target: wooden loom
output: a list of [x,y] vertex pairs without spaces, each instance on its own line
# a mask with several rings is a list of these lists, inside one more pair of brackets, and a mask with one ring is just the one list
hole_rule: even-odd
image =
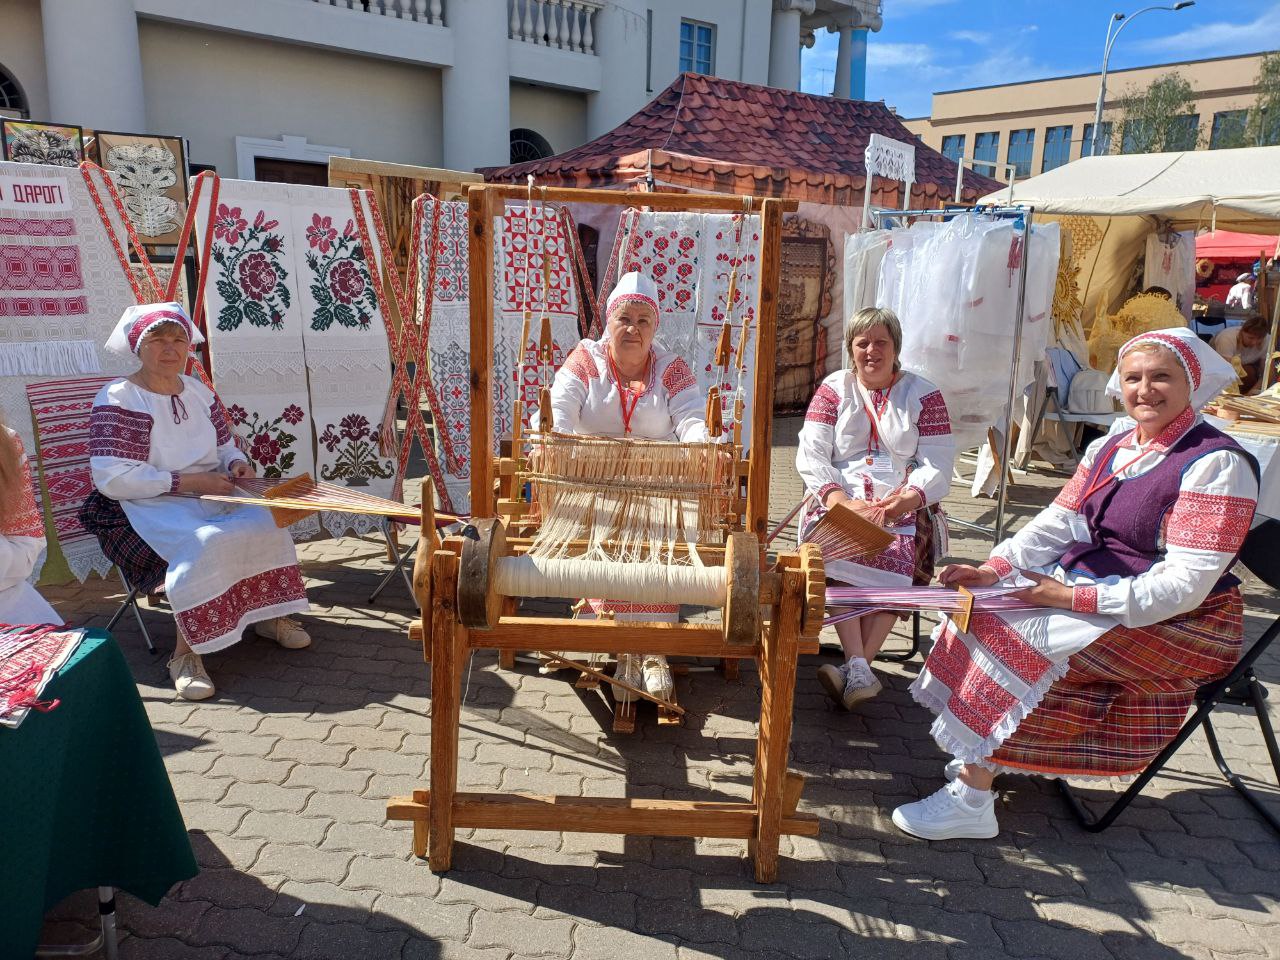
[[[825,609],[825,575],[818,547],[806,544],[799,553],[765,554],[776,317],[782,212],[795,204],[773,199],[561,189],[545,189],[539,197],[552,202],[586,202],[667,210],[752,211],[761,214],[760,274],[750,451],[744,460],[733,447],[734,491],[731,523],[720,546],[696,545],[700,563],[718,571],[724,599],[721,624],[680,624],[569,620],[518,615],[516,598],[497,589],[505,568],[527,555],[535,541],[537,517],[520,495],[527,466],[513,437],[504,441],[497,459],[480,454],[493,449],[489,356],[493,355],[494,222],[506,201],[526,198],[523,188],[488,185],[469,189],[471,316],[470,376],[473,522],[461,535],[420,541],[414,580],[423,620],[411,628],[432,664],[432,725],[428,788],[388,801],[388,819],[414,822],[413,848],[436,872],[450,869],[455,829],[476,827],[670,836],[709,836],[747,839],[757,881],[772,882],[776,877],[781,834],[817,836],[818,819],[796,812],[804,778],[787,770],[797,655],[815,651]],[[551,638],[556,648],[595,653],[655,653],[757,660],[762,688],[760,724],[751,800],[746,802],[590,798],[457,791],[461,677],[469,653],[480,648],[508,652],[545,648]],[[429,493],[424,489],[423,531],[431,530]]]

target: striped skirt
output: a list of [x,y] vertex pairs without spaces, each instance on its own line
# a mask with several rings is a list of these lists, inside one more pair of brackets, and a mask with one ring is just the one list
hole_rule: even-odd
[[1198,687],[1225,675],[1239,659],[1243,638],[1243,604],[1237,588],[1211,595],[1197,610],[1145,628],[1115,627],[1071,657],[1067,674],[1052,684],[1041,701],[992,755],[992,763],[1010,771],[1074,777],[1113,777],[1139,774],[1179,731]]

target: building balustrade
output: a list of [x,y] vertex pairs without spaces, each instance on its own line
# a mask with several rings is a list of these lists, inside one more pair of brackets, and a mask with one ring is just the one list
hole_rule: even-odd
[[445,26],[444,0],[311,0],[320,5],[365,12],[372,15],[408,20],[440,26]]
[[509,12],[509,38],[537,45],[596,56],[593,19],[604,4],[592,0],[508,0]]

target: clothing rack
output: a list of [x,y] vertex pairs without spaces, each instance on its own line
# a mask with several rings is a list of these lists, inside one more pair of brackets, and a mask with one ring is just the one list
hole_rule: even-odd
[[948,523],[991,536],[996,544],[1004,538],[1007,500],[1007,491],[1012,449],[1012,413],[1018,387],[1017,378],[1021,355],[1028,265],[1030,257],[1030,235],[1034,217],[1034,207],[1021,205],[965,205],[953,204],[936,209],[895,210],[888,208],[871,208],[870,215],[876,229],[891,225],[906,225],[906,221],[927,217],[945,220],[968,213],[1015,221],[1015,229],[1022,230],[1023,249],[1018,272],[1018,289],[1012,361],[1005,407],[1005,425],[1000,460],[995,524],[989,526],[948,517]]

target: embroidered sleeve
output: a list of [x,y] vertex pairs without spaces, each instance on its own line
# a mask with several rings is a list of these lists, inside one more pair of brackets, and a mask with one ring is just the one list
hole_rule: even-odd
[[832,489],[845,489],[839,472],[833,464],[835,449],[835,430],[840,404],[840,396],[830,385],[823,383],[816,392],[808,408],[799,436],[796,466],[808,492],[813,493],[821,502]]
[[907,489],[916,493],[919,497],[921,501],[921,508],[928,506],[929,501],[924,490],[919,486],[913,483],[908,486]]
[[169,493],[172,483],[172,472],[160,470],[150,464],[152,419],[148,414],[114,405],[99,403],[93,407],[90,417],[89,456],[94,486],[106,496],[118,500],[144,499]]
[[992,570],[997,576],[1002,581],[1012,576],[1014,572],[1014,567],[1007,560],[1000,556],[993,555],[982,565]]
[[594,360],[585,346],[579,343],[565,360],[562,369],[566,370],[575,377],[585,386],[589,386],[591,381],[600,377]]
[[696,379],[685,361],[678,357],[668,364],[661,377],[662,386],[667,395],[669,412],[676,437],[683,442],[695,442],[708,440],[706,421],[706,396],[697,389]]
[[920,398],[920,408],[917,418],[917,432],[916,465],[910,474],[910,482],[920,493],[924,503],[943,501],[949,490],[954,470],[955,446],[948,413],[942,394],[935,389]]
[[1084,586],[1075,586],[1072,591],[1072,610],[1079,613],[1094,614],[1098,612],[1097,586]]
[[[568,359],[555,374],[551,388],[552,426],[555,430],[570,433],[578,432],[583,407],[589,395],[589,384],[593,377],[586,377],[582,374],[588,364],[591,371],[595,371],[595,362],[581,342],[571,353]],[[531,420],[531,428],[540,429],[540,415],[536,410]]]
[[1114,616],[1127,627],[1147,626],[1191,611],[1201,605],[1234,560],[1252,521],[1259,488],[1251,466],[1235,451],[1217,451],[1201,457],[1186,468],[1182,476],[1179,495],[1165,520],[1164,557],[1143,574],[1114,583],[1097,585],[1097,612]]
[[[1108,437],[1104,437],[1091,443],[1085,452],[1072,478],[1052,504],[1044,509],[1025,525],[1013,536],[993,549],[988,565],[1000,560],[1008,564],[1011,570],[1045,567],[1056,562],[1075,541],[1072,526],[1073,519],[1077,514],[1086,479],[1098,454]],[[1118,424],[1112,427],[1112,432],[1117,432]]]

